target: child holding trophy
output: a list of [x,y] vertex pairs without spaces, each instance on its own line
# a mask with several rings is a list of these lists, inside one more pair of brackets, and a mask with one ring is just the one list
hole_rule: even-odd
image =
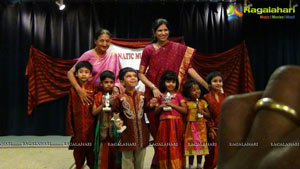
[[157,150],[160,168],[177,169],[182,168],[182,140],[184,127],[183,122],[183,114],[187,114],[187,107],[183,96],[177,91],[179,86],[178,76],[175,72],[171,71],[166,71],[162,76],[159,83],[160,90],[164,96],[156,103],[155,113],[160,113],[159,119],[160,119],[158,130],[155,143],[158,145]]
[[93,112],[92,110],[93,115],[98,115],[98,119],[97,124],[95,136],[95,144],[94,148],[95,154],[95,164],[94,169],[115,169],[120,168],[120,161],[116,161],[116,156],[117,152],[116,147],[111,145],[115,144],[114,128],[114,124],[111,120],[114,115],[112,110],[111,103],[112,99],[117,96],[113,94],[113,90],[115,83],[115,76],[113,72],[107,70],[100,73],[100,86],[102,90],[95,97],[95,101],[93,107]]
[[209,153],[207,142],[207,136],[206,119],[211,117],[208,109],[208,105],[206,101],[200,97],[201,93],[200,85],[195,79],[190,79],[183,85],[183,89],[182,93],[184,97],[186,97],[187,101],[187,105],[188,111],[186,120],[186,124],[184,138],[184,155],[188,157],[189,163],[189,169],[191,169],[193,165],[194,161],[194,155],[197,159],[197,169],[202,169],[201,163],[203,155],[208,155]]
[[120,117],[124,122],[127,128],[120,134],[120,140],[118,144],[118,150],[122,152],[122,169],[144,169],[144,160],[146,152],[146,147],[149,143],[149,132],[146,124],[144,112],[144,93],[134,90],[138,83],[138,78],[137,71],[130,67],[126,67],[121,69],[119,73],[119,79],[121,83],[125,89],[125,92],[118,95],[118,96],[114,101],[114,108],[120,113]]

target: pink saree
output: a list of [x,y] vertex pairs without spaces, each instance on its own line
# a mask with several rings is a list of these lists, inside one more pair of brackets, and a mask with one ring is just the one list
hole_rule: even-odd
[[80,61],[89,61],[93,66],[92,78],[90,80],[95,86],[99,86],[100,79],[100,75],[103,71],[108,70],[112,71],[115,75],[116,79],[115,80],[116,84],[119,84],[118,75],[121,68],[121,65],[119,60],[116,54],[112,53],[113,52],[108,51],[104,54],[98,57],[93,49],[91,49],[83,54],[78,60],[77,63]]

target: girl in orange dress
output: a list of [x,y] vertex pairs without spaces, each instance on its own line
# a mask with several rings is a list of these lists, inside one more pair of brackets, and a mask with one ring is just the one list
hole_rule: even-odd
[[202,159],[202,155],[206,155],[209,154],[207,143],[207,139],[206,118],[210,118],[210,114],[208,109],[208,105],[206,101],[200,98],[201,94],[200,84],[196,80],[190,79],[184,84],[182,93],[184,97],[186,97],[187,101],[187,105],[188,111],[186,120],[186,124],[184,140],[184,155],[189,157],[189,168],[192,168],[195,154],[197,158],[197,169],[202,168],[201,163]]

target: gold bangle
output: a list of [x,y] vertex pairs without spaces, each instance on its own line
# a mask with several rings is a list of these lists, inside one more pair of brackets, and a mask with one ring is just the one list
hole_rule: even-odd
[[274,110],[281,113],[297,123],[299,123],[300,119],[298,114],[297,114],[296,110],[286,105],[278,103],[272,99],[270,98],[263,98],[259,100],[258,100],[255,105],[255,111],[258,111],[262,109],[269,109]]

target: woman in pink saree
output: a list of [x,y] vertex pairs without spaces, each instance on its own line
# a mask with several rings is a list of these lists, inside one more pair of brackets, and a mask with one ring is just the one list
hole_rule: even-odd
[[[148,101],[153,97],[159,98],[162,94],[158,88],[159,80],[164,72],[168,69],[177,73],[180,85],[178,86],[180,91],[183,82],[187,74],[188,74],[200,83],[206,88],[208,88],[208,86],[204,79],[197,73],[190,63],[195,52],[195,49],[186,46],[178,43],[169,41],[168,39],[170,31],[168,21],[160,18],[155,21],[152,26],[153,36],[152,44],[146,46],[143,51],[141,62],[139,70],[139,77],[146,87],[145,94],[146,101]],[[159,123],[158,117],[154,116],[154,112],[147,112],[148,117],[150,122],[150,130],[151,134],[155,139],[157,132],[158,123]],[[152,163],[152,168],[158,168],[158,160],[155,152]]]
[[[111,35],[109,31],[105,29],[100,29],[100,30],[96,32],[94,38],[95,48],[89,50],[83,54],[81,56],[78,60],[77,63],[80,61],[88,61],[93,65],[93,69],[91,81],[95,86],[99,85],[100,78],[99,77],[102,72],[106,70],[108,70],[112,71],[115,75],[116,79],[115,80],[116,84],[119,84],[118,75],[120,68],[121,70],[121,65],[119,59],[116,54],[110,51],[107,51],[110,45]],[[72,85],[76,90],[81,99],[84,104],[91,104],[93,103],[92,98],[88,95],[88,91],[83,88],[80,87],[77,82],[74,75],[75,67],[76,63],[68,72],[67,76],[70,81]]]

